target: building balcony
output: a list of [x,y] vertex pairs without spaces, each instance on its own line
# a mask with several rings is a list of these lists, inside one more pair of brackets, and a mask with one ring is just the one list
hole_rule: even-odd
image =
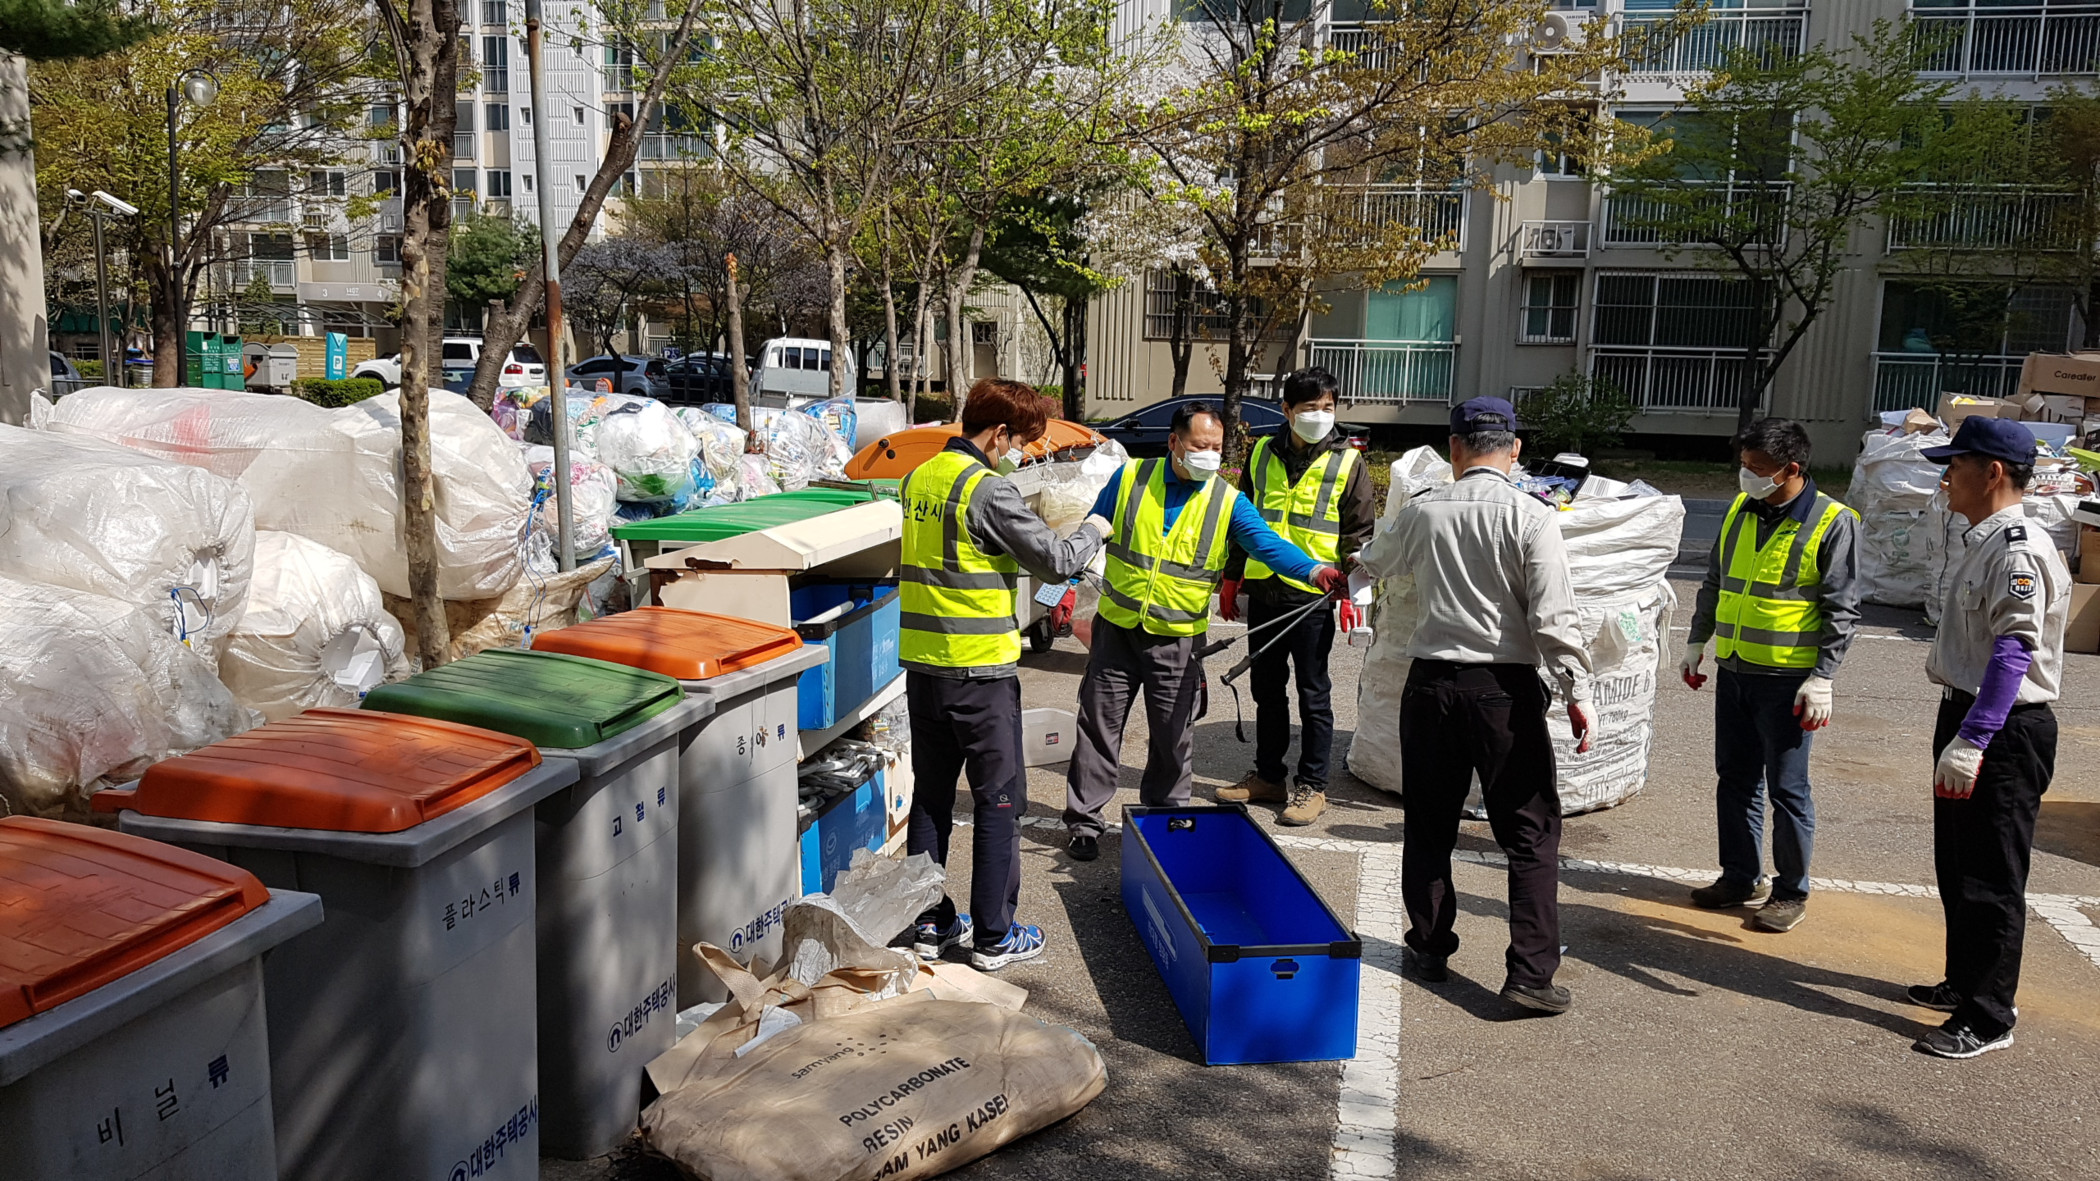
[[711,146],[703,136],[689,134],[649,132],[642,136],[638,151],[638,158],[644,160],[674,160],[700,157],[710,154]]
[[[1708,9],[1704,22],[1671,39],[1656,38],[1627,68],[1627,77],[1647,81],[1666,81],[1674,78],[1699,79],[1725,64],[1732,51],[1744,49],[1779,58],[1797,55],[1805,42],[1809,12],[1805,6],[1785,10],[1755,9]],[[1639,37],[1675,18],[1674,12],[1626,16],[1621,29],[1630,37]]]
[[[1331,219],[1335,224],[1320,224],[1316,232],[1329,236],[1354,233],[1359,228],[1381,229],[1395,225],[1416,227],[1424,241],[1436,243],[1439,251],[1463,251],[1465,238],[1469,190],[1407,185],[1363,185],[1337,189],[1341,207]],[[1251,248],[1255,259],[1275,259],[1295,253],[1306,235],[1307,218],[1294,218],[1259,225]]]
[[1327,48],[1357,55],[1357,65],[1367,69],[1383,69],[1390,48],[1387,40],[1362,23],[1337,23],[1327,26]]
[[1951,356],[1933,353],[1877,352],[1872,355],[1874,366],[1874,412],[1897,411],[1915,408],[1935,410],[1943,392],[1981,396],[2008,397],[2017,392],[2025,356],[1995,355]]
[[1742,348],[1713,349],[1654,346],[1596,346],[1591,349],[1590,371],[1593,378],[1608,379],[1643,413],[1707,415],[1737,414],[1745,375],[1746,355]]
[[1924,73],[1955,76],[1992,75],[2027,77],[2100,74],[2100,3],[2048,3],[2014,7],[1996,6],[1987,2],[1961,6],[1913,4],[1909,14],[1915,29],[1931,52]]
[[492,65],[483,69],[481,76],[481,85],[484,92],[490,95],[506,95],[509,89],[509,71],[507,65]]
[[455,132],[453,138],[453,157],[455,161],[462,160],[470,161],[476,159],[479,143],[479,136],[473,132]]
[[1587,220],[1575,221],[1525,221],[1520,226],[1519,253],[1522,259],[1577,259],[1589,257],[1593,225]]
[[1314,339],[1310,343],[1312,365],[1326,368],[1338,378],[1346,402],[1353,404],[1402,405],[1413,403],[1449,404],[1454,384],[1456,344],[1451,342],[1417,342],[1374,340]]
[[273,292],[294,292],[297,288],[296,262],[292,260],[244,259],[232,261],[229,276],[230,285],[236,293],[245,291],[259,281],[266,283]]
[[[1631,193],[1606,193],[1603,204],[1604,224],[1602,243],[1604,247],[1661,247],[1696,243],[1684,234],[1672,232],[1668,223],[1688,220],[1685,210],[1651,196]],[[1785,214],[1791,186],[1783,182],[1696,182],[1693,187],[1711,196],[1702,196],[1700,207],[1722,217],[1755,217],[1763,242],[1784,245],[1786,227]]]
[[1935,186],[1916,186],[1909,193],[1927,197],[1926,210],[1890,217],[1886,232],[1886,251],[1891,252],[1910,249],[1941,248],[1988,250],[2018,248],[2061,251],[2077,248],[2075,227],[2080,202],[2076,193],[2010,186],[1975,189],[1946,189],[1934,200]]

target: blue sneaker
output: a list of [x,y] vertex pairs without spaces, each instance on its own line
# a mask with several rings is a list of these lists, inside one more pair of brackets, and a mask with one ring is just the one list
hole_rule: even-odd
[[971,963],[977,970],[989,972],[998,970],[1010,964],[1036,958],[1043,953],[1045,942],[1041,929],[1037,926],[1013,924],[1000,942],[990,946],[979,946],[973,951]]
[[915,929],[913,951],[924,961],[932,962],[941,959],[947,951],[970,939],[974,930],[970,915],[959,913],[948,931],[943,932],[937,924],[932,922],[920,922]]

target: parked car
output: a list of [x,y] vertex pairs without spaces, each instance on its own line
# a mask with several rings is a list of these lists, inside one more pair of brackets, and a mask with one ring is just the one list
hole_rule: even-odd
[[568,368],[568,385],[595,392],[601,379],[608,380],[614,393],[662,399],[670,390],[666,372],[668,363],[660,358],[631,355],[607,355],[592,356]]
[[51,383],[48,393],[55,399],[95,383],[84,378],[72,360],[55,351],[50,351]]
[[[480,358],[482,342],[480,338],[445,337],[441,343],[442,386],[454,392],[462,393],[467,389]],[[532,344],[521,342],[514,346],[509,359],[498,376],[498,388],[540,386],[548,384],[547,369],[543,359]],[[400,386],[401,358],[397,353],[363,362],[352,369],[349,376],[378,378],[390,389]]]
[[670,361],[665,366],[665,379],[668,389],[664,400],[683,403],[726,403],[733,400],[730,359],[716,355],[695,353]]
[[[1156,402],[1105,425],[1095,425],[1097,430],[1120,443],[1132,456],[1164,456],[1173,417],[1177,409],[1185,403],[1204,402],[1219,408],[1223,399],[1217,395],[1186,395]],[[1240,403],[1240,416],[1252,439],[1273,436],[1286,427],[1286,418],[1280,403],[1245,397]],[[1336,423],[1355,449],[1365,450],[1367,428],[1356,424]]]
[[[829,341],[806,338],[781,337],[768,340],[761,347],[750,384],[753,401],[760,405],[787,406],[829,398],[833,351]],[[856,371],[851,353],[841,359],[845,390],[850,393],[856,387]]]

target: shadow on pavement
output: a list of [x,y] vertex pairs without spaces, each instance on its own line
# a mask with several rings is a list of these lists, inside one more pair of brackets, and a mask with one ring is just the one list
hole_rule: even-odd
[[2100,802],[2068,800],[2051,800],[2045,797],[2042,802],[2036,826],[2034,846],[2037,850],[2095,866],[2100,866]]

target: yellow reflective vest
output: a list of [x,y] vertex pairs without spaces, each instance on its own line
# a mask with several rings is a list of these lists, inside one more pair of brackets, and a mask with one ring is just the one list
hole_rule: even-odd
[[975,546],[964,526],[971,496],[992,471],[961,451],[945,450],[910,473],[901,488],[904,517],[901,562],[901,626],[899,657],[904,662],[943,667],[975,667],[1017,663],[1021,650],[1016,611],[1017,562],[1008,555],[989,556]]
[[1171,530],[1165,527],[1165,481],[1169,460],[1153,459],[1125,463],[1119,476],[1119,519],[1106,549],[1106,587],[1099,605],[1099,615],[1117,626],[1167,636],[1194,636],[1207,631],[1211,600],[1226,562],[1231,515],[1239,495],[1229,482],[1213,475],[1183,506]]
[[[1284,462],[1272,446],[1273,438],[1263,438],[1257,442],[1248,462],[1254,502],[1263,520],[1307,555],[1324,565],[1339,565],[1341,525],[1340,492],[1361,458],[1354,448],[1326,449],[1293,484],[1289,479]],[[1279,575],[1250,555],[1245,568],[1245,581],[1275,577],[1290,586],[1309,593],[1320,593],[1316,586]]]
[[1757,543],[1757,519],[1747,496],[1739,494],[1725,517],[1718,542],[1722,580],[1716,612],[1716,655],[1780,669],[1812,670],[1818,658],[1822,624],[1819,553],[1822,540],[1839,515],[1853,511],[1818,490],[1807,515],[1809,522],[1805,535],[1802,522],[1790,515],[1777,525],[1761,547]]

